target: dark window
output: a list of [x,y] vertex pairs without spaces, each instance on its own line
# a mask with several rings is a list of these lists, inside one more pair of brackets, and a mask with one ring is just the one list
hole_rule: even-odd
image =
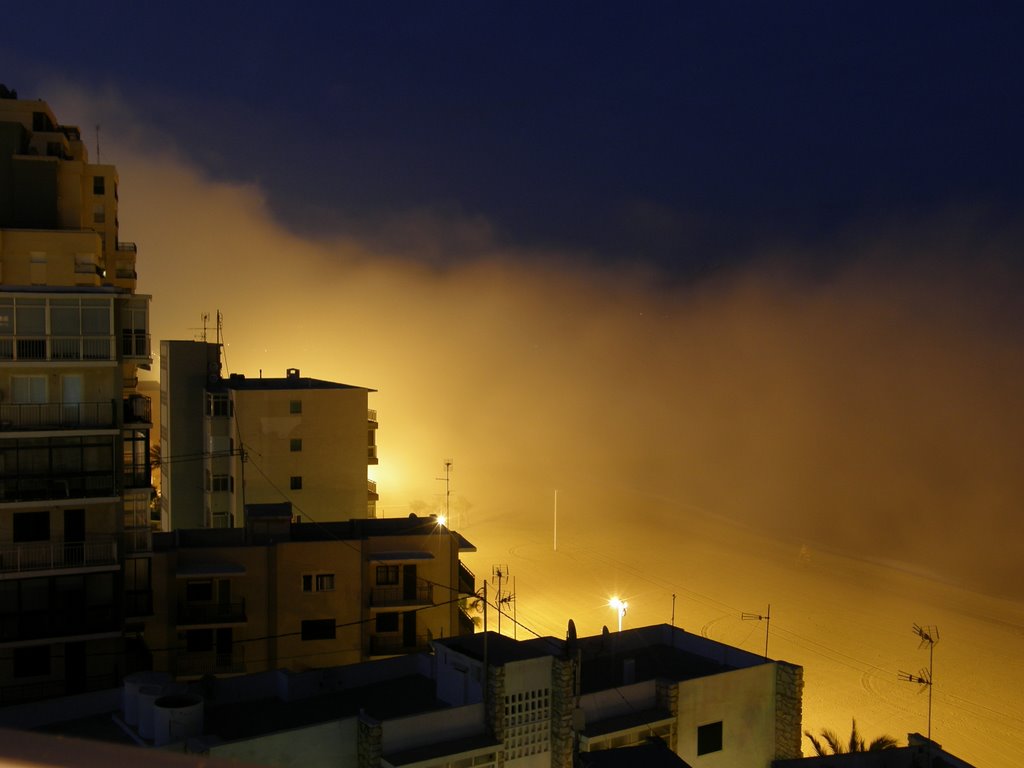
[[718,721],[697,727],[697,752],[698,756],[714,752],[721,751],[723,747],[723,738],[722,721]]
[[186,650],[189,652],[207,652],[213,650],[214,646],[214,638],[213,631],[209,629],[198,629],[196,630],[188,630],[186,633]]
[[50,537],[50,511],[14,513],[13,518],[13,543],[40,541],[48,541]]
[[389,612],[391,613],[379,613],[376,617],[376,632],[397,632],[399,629],[399,613]]
[[377,567],[376,581],[377,585],[397,585],[399,582],[399,570],[397,565],[383,565]]
[[334,619],[320,619],[316,620],[303,620],[301,626],[301,637],[302,641],[335,639],[336,636]]
[[303,592],[313,592],[334,591],[335,578],[334,574],[304,574],[302,578]]
[[309,574],[302,575],[302,588],[303,592],[313,592],[313,575]]
[[302,490],[302,476],[290,476],[290,490]]
[[105,178],[102,176],[93,176],[93,195],[101,195],[105,194]]
[[302,452],[302,438],[292,438],[290,441],[290,452]]
[[291,400],[289,403],[289,414],[302,414],[302,402],[299,400]]
[[17,678],[50,675],[50,645],[17,648],[13,648],[13,676]]
[[207,580],[203,581],[192,581],[187,583],[186,588],[186,602],[212,602],[213,598],[213,585],[212,581]]

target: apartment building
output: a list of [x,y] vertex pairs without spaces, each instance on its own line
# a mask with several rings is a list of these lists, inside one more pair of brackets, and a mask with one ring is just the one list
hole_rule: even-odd
[[154,535],[153,601],[164,608],[145,620],[142,633],[154,670],[185,680],[208,675],[234,675],[280,669],[296,670],[345,664],[425,650],[430,639],[473,631],[473,623],[462,608],[460,599],[475,592],[474,576],[460,561],[460,553],[476,551],[468,541],[433,518],[362,519],[322,524],[293,522],[289,503],[249,507],[246,529],[179,530]]
[[150,400],[137,391],[137,370],[150,367],[149,296],[136,294],[136,247],[118,239],[118,179],[115,166],[90,163],[79,128],[60,124],[45,101],[20,100],[6,89],[0,90],[0,704],[117,684],[122,667],[125,573],[137,587],[148,574],[150,482],[149,452]]
[[161,528],[170,529],[245,527],[244,512],[248,505],[288,501],[305,520],[323,522],[376,517],[377,486],[367,477],[368,466],[377,464],[376,438],[377,414],[367,406],[371,389],[301,376],[299,369],[288,369],[283,377],[250,378],[239,374],[221,377],[220,345],[205,342],[161,341]]

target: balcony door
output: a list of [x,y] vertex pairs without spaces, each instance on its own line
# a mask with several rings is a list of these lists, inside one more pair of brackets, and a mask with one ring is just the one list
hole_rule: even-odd
[[85,509],[65,509],[64,514],[64,538],[66,557],[70,563],[80,564],[84,562],[84,546],[86,529],[85,522]]
[[83,379],[81,374],[70,374],[61,376],[62,423],[66,425],[74,425],[81,424],[81,404],[83,400]]
[[415,600],[417,596],[416,591],[417,581],[416,568],[415,564],[403,565],[403,600],[407,601],[411,601]]

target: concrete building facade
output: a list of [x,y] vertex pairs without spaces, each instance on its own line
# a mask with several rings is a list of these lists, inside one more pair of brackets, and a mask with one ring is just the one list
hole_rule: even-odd
[[86,690],[115,683],[123,666],[122,621],[135,607],[125,603],[126,573],[133,584],[147,576],[150,545],[149,508],[152,495],[149,449],[150,400],[138,391],[137,370],[150,367],[149,297],[136,294],[135,245],[118,240],[118,178],[114,166],[90,163],[78,128],[59,124],[45,102],[15,99],[6,88],[0,96],[0,704]]
[[460,597],[474,593],[474,575],[460,562],[460,553],[475,550],[464,538],[430,518],[375,519],[322,524],[293,523],[288,504],[249,509],[247,529],[205,529],[155,534],[153,561],[153,601],[164,608],[145,620],[142,632],[154,669],[184,680],[210,675],[234,675],[278,669],[300,670],[351,663],[426,650],[430,639],[472,631],[473,625],[460,606]]
[[246,505],[289,501],[305,519],[321,523],[376,516],[377,487],[367,477],[367,467],[377,464],[376,439],[377,413],[368,407],[370,389],[301,376],[299,369],[289,369],[283,378],[250,378],[237,374],[220,376],[219,345],[205,342],[165,341],[161,343],[161,525],[163,529],[244,527]]

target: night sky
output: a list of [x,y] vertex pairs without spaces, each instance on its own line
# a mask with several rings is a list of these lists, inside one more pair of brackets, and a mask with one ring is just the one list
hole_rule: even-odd
[[407,4],[278,5],[97,3],[5,8],[0,39],[0,80],[24,98],[44,98],[63,122],[81,126],[94,161],[97,123],[101,158],[119,169],[121,238],[139,243],[139,291],[153,295],[153,339],[196,337],[203,312],[224,311],[227,370],[279,376],[286,370],[378,389],[381,509],[389,515],[436,508],[442,460],[455,458],[458,497],[476,512],[547,508],[555,487],[569,505],[572,484],[608,484],[661,498],[761,527],[777,535],[903,562],[944,578],[1019,597],[1023,486],[1024,254],[1024,97],[1024,10],[1019,4],[873,3]]
[[1000,230],[1016,224],[1024,197],[1023,134],[1024,11],[1017,4],[889,3],[808,2],[515,4],[493,3],[278,4],[202,3],[148,4],[102,2],[4,10],[0,66],[6,84],[33,98],[54,79],[117,94],[214,178],[260,185],[280,222],[301,235],[359,234],[416,255],[419,225],[426,216],[447,234],[436,260],[473,259],[480,234],[507,248],[563,252],[595,263],[645,263],[685,279],[760,257],[768,249],[799,250],[808,267],[828,270],[841,258],[833,244],[881,227],[912,225],[916,229],[967,216],[972,226]]

